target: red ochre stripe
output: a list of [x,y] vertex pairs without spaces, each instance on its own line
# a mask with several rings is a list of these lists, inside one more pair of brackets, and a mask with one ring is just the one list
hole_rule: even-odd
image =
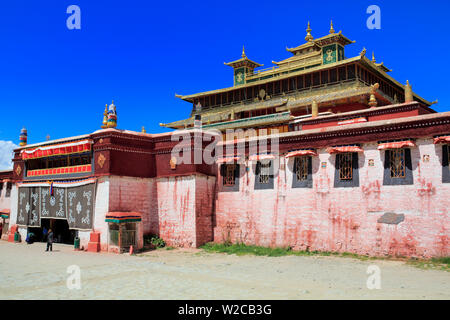
[[36,176],[53,175],[63,174],[78,173],[91,172],[92,168],[92,165],[84,165],[80,166],[73,167],[59,168],[49,169],[31,170],[26,173],[28,177]]

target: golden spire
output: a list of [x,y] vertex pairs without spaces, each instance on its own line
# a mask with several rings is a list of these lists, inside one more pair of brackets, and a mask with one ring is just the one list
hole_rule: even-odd
[[360,53],[360,56],[365,56],[366,52],[366,48],[364,46],[363,49]]
[[412,87],[407,79],[405,87],[405,102],[413,102],[414,100],[413,96]]
[[246,56],[245,51],[245,47],[243,44],[242,54],[242,58],[244,58],[244,59],[248,57]]
[[370,96],[369,103],[368,103],[371,108],[373,108],[377,107],[377,101],[375,95],[375,94],[379,87],[379,85],[380,84],[376,83],[375,84],[371,86]]
[[372,53],[372,62],[374,62],[375,64],[376,61],[374,53],[374,50]]
[[141,131],[142,133],[146,133],[146,130],[144,126],[142,126],[142,130]]
[[330,28],[329,34],[330,32],[330,34],[334,34],[335,32],[334,28],[333,27],[333,23],[331,19]]
[[307,32],[307,34],[305,38],[306,41],[311,41],[313,40],[313,36],[311,35],[311,31],[312,31],[310,27],[310,23],[308,20],[308,25],[306,30]]
[[103,115],[103,120],[101,128],[103,129],[107,128],[107,120],[108,106],[109,105],[105,104],[105,109]]

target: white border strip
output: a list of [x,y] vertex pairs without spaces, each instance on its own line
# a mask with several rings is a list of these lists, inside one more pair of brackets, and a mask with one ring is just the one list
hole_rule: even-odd
[[32,149],[25,149],[20,152],[23,153],[31,154],[39,150],[44,151],[44,150],[48,150],[60,148],[69,147],[81,145],[89,143],[91,144],[94,142],[93,141],[89,139],[87,140],[83,140],[70,143],[61,144],[45,146],[46,147],[39,147]]
[[[90,178],[92,179],[88,179],[76,182],[55,182],[53,183],[53,187],[64,188],[76,187],[94,183],[96,182],[96,178]],[[47,182],[39,182],[37,183],[20,183],[16,186],[21,187],[48,187],[51,185]]]

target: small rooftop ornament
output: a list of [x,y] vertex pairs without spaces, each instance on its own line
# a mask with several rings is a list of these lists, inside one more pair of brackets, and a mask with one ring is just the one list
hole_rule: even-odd
[[103,115],[103,120],[101,128],[104,129],[108,128],[107,127],[108,117],[108,106],[109,105],[105,104],[105,109]]
[[20,138],[19,136],[20,141],[19,145],[22,146],[28,145],[27,144],[27,130],[26,128],[22,128],[20,134]]
[[333,23],[331,19],[330,28],[329,34],[330,32],[330,34],[334,34],[335,32],[334,28],[333,27]]
[[307,32],[307,36],[306,34],[305,40],[308,41],[308,42],[313,40],[313,36],[311,35],[311,31],[312,31],[310,27],[310,23],[308,20],[308,25],[306,30]]
[[112,103],[109,106],[108,110],[107,127],[108,128],[116,128],[117,126],[117,118],[116,105],[115,107],[114,102],[112,99]]

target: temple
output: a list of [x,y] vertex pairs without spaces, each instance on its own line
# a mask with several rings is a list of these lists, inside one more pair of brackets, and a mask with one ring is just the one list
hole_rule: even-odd
[[289,247],[295,250],[349,252],[374,256],[440,257],[449,255],[450,226],[448,217],[450,204],[450,112],[438,113],[431,108],[432,103],[414,93],[409,82],[402,84],[389,75],[390,69],[373,58],[367,58],[365,49],[356,57],[346,58],[345,48],[354,42],[330,26],[329,34],[315,39],[309,22],[304,44],[286,49],[291,56],[278,62],[268,69],[248,58],[244,47],[240,59],[224,64],[233,69],[233,87],[177,97],[193,105],[190,117],[161,126],[178,130],[157,134],[117,129],[120,108],[111,103],[105,109],[99,130],[85,135],[28,145],[26,128],[20,134],[21,147],[15,150],[13,171],[5,174],[10,184],[9,240],[14,241],[13,233],[18,233],[24,238],[29,231],[40,234],[43,228],[51,227],[62,242],[71,243],[78,237],[84,250],[122,252],[130,247],[142,248],[147,234],[159,235],[169,246],[198,247],[207,242],[228,242],[277,247]]
[[[303,121],[312,113],[312,116],[337,114],[370,108],[369,99],[373,93],[372,105],[381,107],[405,101],[405,86],[387,74],[391,71],[382,63],[377,63],[373,54],[372,59],[367,58],[365,48],[358,56],[349,58],[345,57],[345,46],[355,43],[340,32],[336,33],[331,22],[329,35],[314,39],[308,22],[306,42],[296,47],[286,49],[292,56],[279,62],[273,61],[274,66],[267,69],[257,70],[261,65],[249,59],[243,50],[241,59],[224,64],[233,68],[234,82],[233,87],[187,95],[175,95],[179,98],[193,104],[190,118],[160,125],[168,128],[181,129],[193,127],[195,115],[200,115],[204,129],[216,129],[224,132],[228,129],[245,128],[252,128],[263,134],[276,130],[280,132],[298,131]],[[413,93],[410,101],[415,101],[425,108],[433,104]]]

